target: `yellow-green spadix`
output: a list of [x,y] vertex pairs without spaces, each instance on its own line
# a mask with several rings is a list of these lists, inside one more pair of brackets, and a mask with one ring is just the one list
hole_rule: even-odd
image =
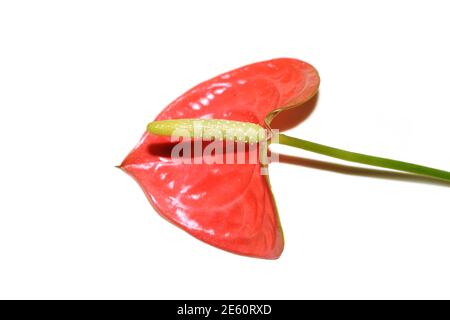
[[176,137],[188,137],[206,140],[222,140],[243,142],[254,143],[266,140],[266,131],[264,128],[257,124],[246,122],[217,119],[173,119],[169,120],[154,121],[148,124],[147,131],[153,134],[158,135]]

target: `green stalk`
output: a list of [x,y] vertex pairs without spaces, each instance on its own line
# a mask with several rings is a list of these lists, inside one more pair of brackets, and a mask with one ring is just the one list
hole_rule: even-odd
[[280,134],[278,143],[284,145],[302,149],[312,152],[344,160],[373,166],[386,168],[435,178],[450,182],[450,172],[438,169],[391,159],[373,156],[357,153],[335,148],[320,144]]
[[[170,136],[174,135],[179,136],[180,131],[186,136],[196,138],[210,138],[213,136],[217,139],[231,139],[235,141],[250,142],[260,142],[266,139],[265,130],[257,124],[238,121],[233,121],[221,119],[173,119],[151,122],[147,128],[148,132],[157,135]],[[331,147],[281,134],[278,136],[279,140],[277,143],[294,147],[347,161],[396,170],[430,177],[450,182],[450,172],[415,164],[384,158],[357,153]]]

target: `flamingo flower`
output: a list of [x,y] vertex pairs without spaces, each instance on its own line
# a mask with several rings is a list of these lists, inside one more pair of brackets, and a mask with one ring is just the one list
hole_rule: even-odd
[[[267,176],[261,174],[261,163],[234,164],[230,163],[214,163],[188,164],[175,161],[170,157],[170,140],[166,137],[145,133],[137,145],[126,158],[120,167],[138,182],[156,211],[166,219],[195,237],[216,247],[235,253],[248,256],[271,259],[278,258],[284,249],[283,236],[276,207]],[[283,108],[301,104],[316,94],[319,86],[319,77],[317,72],[310,64],[294,59],[283,58],[252,64],[223,74],[202,83],[189,90],[170,104],[157,116],[156,120],[162,120],[188,118],[201,119],[224,119],[255,123],[265,127],[265,118]]]
[[[172,131],[178,127],[192,130],[194,120],[209,128],[233,128],[241,133],[265,128],[270,133],[270,122],[276,114],[284,109],[301,105],[315,95],[319,86],[318,72],[309,64],[295,59],[282,58],[252,64],[223,74],[195,86],[166,107],[148,127],[147,131],[119,167],[136,180],[155,209],[161,216],[198,239],[221,249],[241,255],[275,260],[281,255],[284,245],[281,225],[267,175],[263,174],[267,161],[261,161],[265,152],[254,148],[232,148],[231,157],[243,156],[245,161],[217,161],[217,157],[229,157],[231,153],[202,152],[199,160],[195,153],[192,161],[180,161],[173,157],[173,150],[181,144],[174,145],[171,135]],[[284,135],[277,135],[279,143],[349,161],[413,173],[450,181],[450,172],[409,163],[351,152]],[[211,146],[201,139],[199,148],[206,151]],[[258,158],[258,161],[247,161],[251,158]],[[243,142],[250,142],[245,137]],[[191,137],[196,137],[190,132]]]

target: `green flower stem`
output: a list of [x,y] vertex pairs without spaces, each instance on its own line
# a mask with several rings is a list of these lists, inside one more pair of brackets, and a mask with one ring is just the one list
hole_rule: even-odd
[[280,134],[278,143],[284,145],[302,149],[312,152],[344,160],[373,166],[386,168],[435,178],[450,182],[450,172],[415,164],[390,159],[357,153],[335,148],[312,142]]
[[[209,138],[213,137],[220,140],[224,139],[245,142],[260,142],[266,140],[265,130],[257,124],[238,121],[234,121],[219,119],[175,119],[171,120],[156,121],[149,124],[147,128],[148,132],[156,135],[171,136],[183,133],[183,136],[198,138]],[[296,138],[280,134],[278,143],[302,149],[343,160],[379,167],[391,169],[430,177],[450,182],[450,172],[410,163],[352,152],[347,151]]]

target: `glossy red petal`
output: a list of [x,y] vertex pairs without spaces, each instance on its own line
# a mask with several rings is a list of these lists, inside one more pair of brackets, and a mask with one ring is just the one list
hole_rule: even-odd
[[[165,218],[197,238],[216,247],[235,253],[255,257],[271,259],[278,258],[283,249],[283,237],[273,197],[266,176],[260,174],[261,164],[183,164],[171,160],[170,153],[173,146],[168,138],[145,134],[120,166],[137,181],[156,210]],[[200,84],[188,91],[164,109],[156,120],[183,118],[209,118],[234,120],[258,123],[264,125],[265,117],[270,113],[281,108],[303,103],[314,95],[318,89],[319,79],[317,72],[312,66],[299,60],[282,58],[252,64],[221,75]],[[247,156],[256,151],[245,150]]]

